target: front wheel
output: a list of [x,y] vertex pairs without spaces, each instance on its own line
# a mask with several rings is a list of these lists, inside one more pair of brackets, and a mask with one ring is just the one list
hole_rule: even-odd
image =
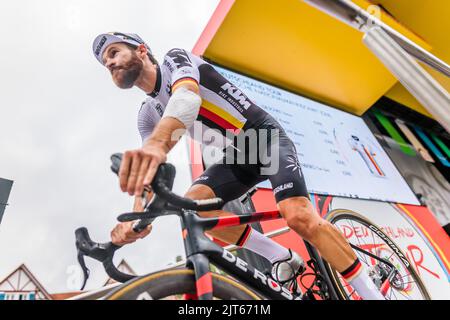
[[[131,280],[108,294],[105,298],[107,300],[182,300],[185,294],[192,295],[196,295],[194,270],[184,268],[157,272]],[[229,300],[261,300],[262,298],[252,291],[241,284],[230,278],[212,272],[213,286],[213,293],[214,299]]]
[[[377,226],[361,215],[350,210],[342,209],[338,209],[330,212],[324,218],[337,227],[344,235],[350,243],[380,258],[387,260],[393,264],[396,270],[396,274],[381,291],[387,300],[429,300],[430,297],[420,277],[400,248]],[[355,250],[357,257],[365,266],[374,282],[379,286],[384,282],[391,269],[388,265],[359,251]],[[330,277],[331,282],[340,299],[348,300],[360,298],[354,289],[345,281],[341,275],[325,262],[325,266]]]

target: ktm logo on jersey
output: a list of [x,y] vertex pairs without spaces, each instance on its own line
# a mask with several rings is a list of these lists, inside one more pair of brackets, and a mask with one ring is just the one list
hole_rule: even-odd
[[229,83],[226,83],[220,88],[224,90],[239,102],[239,103],[246,111],[251,105],[251,104],[247,99],[245,95],[238,89]]

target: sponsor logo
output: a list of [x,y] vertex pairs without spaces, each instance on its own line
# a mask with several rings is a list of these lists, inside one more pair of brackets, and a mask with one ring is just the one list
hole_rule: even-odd
[[155,106],[155,108],[159,115],[162,117],[162,116],[164,112],[163,107],[161,103],[157,103]]
[[370,225],[369,228],[370,229],[386,242],[389,246],[397,255],[403,262],[405,266],[409,267],[410,265],[409,261],[408,260],[404,255],[390,239],[386,236],[376,227],[372,225]]
[[198,177],[195,181],[197,182],[198,181],[204,181],[209,179],[209,176],[202,176]]
[[286,183],[275,188],[273,191],[274,194],[278,194],[277,193],[287,189],[292,189],[293,187],[293,182],[288,182],[290,183]]
[[248,264],[244,261],[238,257],[237,257],[226,250],[223,250],[222,257],[230,263],[234,263],[237,267],[243,271],[248,273],[252,272],[253,279],[259,279],[262,284],[270,288],[271,290],[281,294],[281,295],[290,300],[293,300],[293,296],[289,290],[279,285],[277,282],[270,278],[260,271],[255,268],[253,272],[247,268]]
[[172,65],[166,60],[164,60],[163,64],[166,68],[167,67],[171,74],[172,72],[173,74],[174,69]]
[[300,166],[299,162],[297,158],[293,156],[289,156],[287,157],[287,161],[289,164],[284,168],[289,169],[293,170],[292,171],[300,170]]
[[190,60],[185,50],[179,49],[174,49],[169,52],[168,56],[171,57],[177,68],[179,69],[183,67],[192,67],[192,65]]
[[229,83],[225,83],[225,84],[221,86],[221,88],[234,98],[246,111],[251,105],[246,96],[238,89]]
[[191,70],[187,69],[182,69],[181,68],[180,73],[184,75],[192,73],[191,72]]
[[96,48],[95,53],[98,56],[99,55],[101,50],[103,46],[107,40],[106,36],[103,36]]

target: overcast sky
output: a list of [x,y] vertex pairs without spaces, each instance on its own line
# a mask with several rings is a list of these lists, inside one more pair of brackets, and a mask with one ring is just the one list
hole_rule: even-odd
[[[0,1],[0,24],[2,37],[0,45],[0,177],[15,181],[0,229],[0,280],[20,264],[24,262],[49,292],[60,292],[73,290],[68,285],[70,266],[77,265],[73,231],[80,226],[87,226],[94,240],[107,242],[117,214],[131,210],[132,199],[120,191],[117,178],[109,169],[111,153],[139,147],[140,140],[136,125],[137,112],[145,96],[139,89],[121,90],[114,86],[107,71],[96,60],[91,51],[92,42],[97,34],[110,31],[132,32],[140,35],[150,46],[159,61],[170,48],[179,47],[191,50],[220,0],[145,0],[120,1],[116,0],[40,0]],[[116,259],[124,257],[138,273],[150,272],[175,261],[176,255],[184,255],[177,217],[167,217],[155,222],[151,236],[122,250]],[[190,186],[190,174],[186,145],[178,145],[168,160],[177,165],[178,174],[174,190],[181,194]],[[87,289],[102,286],[107,277],[100,265],[90,260],[91,276]]]

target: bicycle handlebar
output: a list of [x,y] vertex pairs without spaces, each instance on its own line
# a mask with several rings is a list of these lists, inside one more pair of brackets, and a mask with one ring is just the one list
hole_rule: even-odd
[[[224,204],[222,199],[219,198],[215,198],[203,200],[194,200],[179,196],[171,191],[176,171],[174,166],[168,163],[165,163],[160,165],[151,186],[155,194],[159,196],[169,204],[180,209],[184,209],[200,211],[220,210]],[[119,174],[120,164],[122,160],[122,154],[116,153],[111,156],[112,165],[111,166],[112,171]]]
[[[147,217],[146,213],[153,211],[161,211],[166,210],[173,213],[174,210],[182,212],[182,209],[201,211],[220,210],[224,203],[222,199],[216,198],[201,200],[194,200],[182,197],[172,192],[172,189],[176,171],[173,165],[166,163],[160,165],[151,185],[151,189],[145,185],[144,192],[154,191],[154,196],[150,202],[144,207],[144,213],[139,212],[122,214],[118,218],[119,221],[129,221],[138,220],[132,229],[138,233],[142,231],[153,222],[154,217]],[[84,278],[81,290],[83,290],[89,277],[89,270],[86,266],[84,256],[90,257],[101,262],[107,274],[113,279],[119,282],[125,282],[137,276],[123,273],[114,266],[113,259],[115,252],[122,247],[111,242],[105,243],[99,243],[92,241],[86,228],[82,227],[75,230],[76,241],[76,245],[78,253],[78,261],[83,271]],[[118,175],[122,159],[122,153],[116,153],[111,156],[111,170]]]
[[76,246],[78,250],[78,261],[83,271],[84,278],[81,290],[83,290],[89,277],[89,270],[86,266],[84,259],[85,255],[97,260],[102,263],[107,274],[113,279],[119,282],[125,282],[135,277],[135,276],[123,273],[114,266],[113,262],[114,252],[122,247],[116,245],[111,242],[105,243],[97,243],[91,240],[88,230],[84,227],[75,230],[76,242]]

